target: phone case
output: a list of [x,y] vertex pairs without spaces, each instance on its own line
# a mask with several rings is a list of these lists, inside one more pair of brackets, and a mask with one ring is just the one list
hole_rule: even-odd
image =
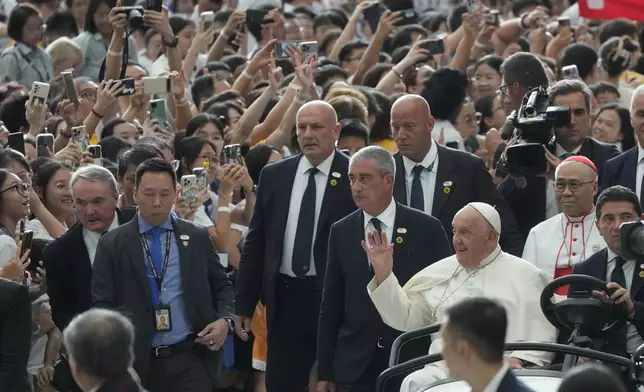
[[208,180],[207,173],[206,169],[202,168],[196,168],[194,169],[193,170],[193,175],[195,175],[197,180],[197,185],[199,189],[207,189],[208,187]]
[[170,79],[167,77],[143,77],[144,93],[147,95],[162,94],[166,94],[170,91],[172,87]]
[[78,127],[73,127],[72,130],[72,136],[74,140],[78,145],[81,150],[81,151],[85,151],[89,145],[89,138],[87,134],[84,126],[80,126]]
[[181,196],[189,202],[193,202],[196,201],[197,191],[197,177],[194,175],[186,175],[181,177]]
[[117,93],[116,97],[133,95],[135,92],[135,80],[132,78],[124,78],[126,79],[121,79],[122,87],[122,88],[121,92]]
[[12,133],[8,135],[8,147],[25,155],[24,139],[24,135],[20,132],[15,132],[17,133]]
[[73,76],[71,72],[66,71],[61,73],[61,76],[62,74],[65,85],[66,93],[68,99],[73,103],[78,103],[78,96],[77,96],[73,80]]
[[152,100],[149,102],[150,112],[150,119],[159,121],[159,125],[162,129],[166,129],[166,119],[165,104],[165,100],[161,99],[156,100]]
[[289,57],[285,50],[288,46],[295,46],[299,45],[302,41],[292,40],[286,40],[284,41],[278,41],[275,47],[275,54],[276,58],[287,58]]
[[43,98],[41,99],[46,100],[48,97],[49,92],[50,88],[50,85],[46,83],[37,82],[33,82],[31,91],[30,95],[33,97]]
[[233,163],[243,165],[243,159],[241,155],[241,146],[238,144],[231,144],[233,145],[224,146],[223,152],[225,164],[229,164]]

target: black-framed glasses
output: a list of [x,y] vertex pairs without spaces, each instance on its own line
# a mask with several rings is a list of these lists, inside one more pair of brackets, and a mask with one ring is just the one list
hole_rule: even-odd
[[583,185],[591,184],[597,182],[595,181],[588,181],[584,182],[576,180],[572,180],[568,181],[557,181],[555,184],[555,189],[560,192],[565,191],[566,187],[569,187],[572,192],[576,192],[580,190]]
[[18,183],[1,191],[0,190],[0,194],[4,194],[4,193],[9,191],[15,189],[18,194],[24,197],[29,195],[31,191],[31,187],[29,184],[23,183]]
[[512,83],[507,83],[502,85],[497,88],[497,93],[503,96],[508,96],[509,94],[509,89],[517,82],[510,82]]

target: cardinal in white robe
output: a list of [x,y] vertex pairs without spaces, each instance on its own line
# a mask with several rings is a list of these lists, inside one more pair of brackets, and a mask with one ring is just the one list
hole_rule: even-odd
[[[506,342],[529,341],[554,342],[556,338],[556,330],[544,317],[540,308],[540,295],[545,286],[551,281],[550,277],[530,263],[502,251],[498,243],[501,226],[500,215],[491,205],[476,202],[469,204],[456,214],[453,221],[455,255],[434,263],[417,274],[402,288],[392,272],[393,260],[393,247],[387,240],[385,234],[369,233],[368,244],[363,241],[363,246],[373,267],[375,275],[367,287],[370,296],[384,322],[393,328],[403,331],[409,331],[445,321],[445,309],[464,299],[474,297],[486,297],[497,301],[504,306],[508,317]],[[421,391],[434,382],[448,377],[445,364],[441,360],[409,375],[403,382],[401,392],[412,392]],[[541,352],[522,351],[506,353],[506,361],[511,368],[518,369],[527,364],[542,366],[549,364],[553,354]],[[429,353],[441,353],[442,345],[440,334],[434,334]]]
[[[560,209],[561,213],[535,226],[530,232],[524,248],[522,258],[532,263],[554,279],[571,274],[574,265],[588,258],[593,254],[607,246],[597,227],[594,200],[598,190],[597,178],[599,173],[591,160],[583,156],[573,156],[566,159],[557,166],[555,173],[555,191],[556,201]],[[563,296],[567,295],[567,286],[558,289],[556,294]]]

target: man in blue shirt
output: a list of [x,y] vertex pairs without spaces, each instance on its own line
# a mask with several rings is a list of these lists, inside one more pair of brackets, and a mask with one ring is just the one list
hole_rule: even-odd
[[149,392],[192,392],[213,390],[212,380],[219,370],[221,358],[220,350],[227,335],[233,331],[234,301],[232,286],[220,263],[208,233],[202,228],[180,218],[171,212],[176,199],[176,178],[170,164],[160,159],[155,158],[144,162],[137,169],[135,182],[134,197],[139,209],[137,219],[104,235],[99,242],[94,267],[92,286],[93,306],[115,308],[130,316],[137,331],[135,346],[136,360],[134,366]]

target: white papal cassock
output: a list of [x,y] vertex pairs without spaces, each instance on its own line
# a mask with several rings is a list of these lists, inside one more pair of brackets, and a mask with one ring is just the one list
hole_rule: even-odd
[[[571,218],[561,213],[535,226],[530,232],[524,248],[522,258],[538,267],[552,278],[556,278],[572,274],[572,267],[578,263],[585,260],[593,254],[607,246],[596,225],[596,216],[594,211],[583,217]],[[562,287],[556,294],[567,295],[567,287]]]
[[[399,331],[408,331],[444,321],[446,308],[466,298],[480,296],[496,300],[503,305],[507,313],[508,323],[506,342],[529,341],[555,342],[556,330],[545,318],[540,309],[540,296],[543,289],[551,279],[542,271],[530,263],[504,252],[498,247],[473,270],[467,270],[460,266],[455,256],[448,257],[426,268],[414,276],[403,289],[392,272],[379,286],[374,278],[367,286],[370,297],[385,323]],[[403,382],[401,392],[412,392],[419,391],[433,382],[447,377],[447,369],[442,361],[408,375]],[[523,351],[505,354],[541,366],[548,364],[553,357],[550,353]],[[439,334],[434,334],[429,353],[439,353],[442,348],[442,340]]]

